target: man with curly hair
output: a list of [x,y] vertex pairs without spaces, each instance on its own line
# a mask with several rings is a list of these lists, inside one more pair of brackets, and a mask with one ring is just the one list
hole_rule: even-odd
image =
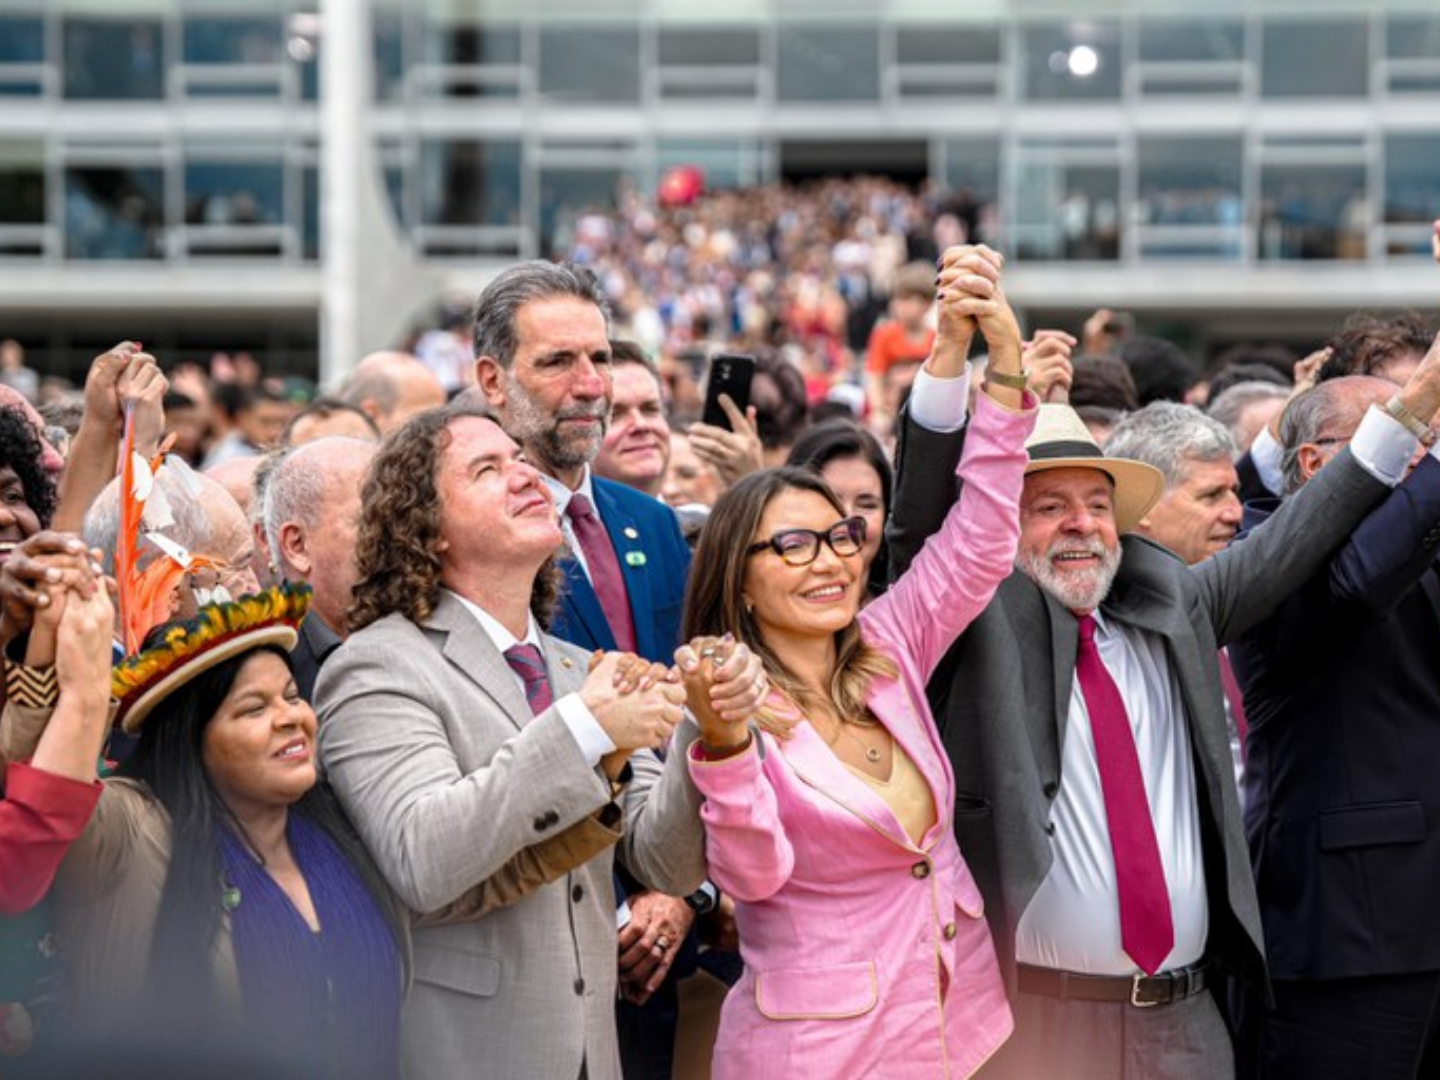
[[[555,595],[554,557],[563,540],[549,488],[493,415],[462,407],[423,413],[380,446],[362,490],[350,637],[326,660],[317,682],[321,753],[330,781],[393,889],[417,913],[434,912],[495,875],[508,861],[577,827],[599,835],[591,853],[508,906],[446,925],[424,925],[414,933],[414,979],[403,1031],[406,1073],[438,1080],[473,1075],[479,1062],[490,1076],[620,1077],[613,1007],[616,991],[613,867],[617,857],[645,880],[684,894],[696,888],[705,874],[698,800],[679,748],[664,765],[650,752],[677,730],[685,691],[658,666],[616,651],[598,659],[540,629]],[[696,733],[692,722],[679,730],[676,747],[686,746]]]

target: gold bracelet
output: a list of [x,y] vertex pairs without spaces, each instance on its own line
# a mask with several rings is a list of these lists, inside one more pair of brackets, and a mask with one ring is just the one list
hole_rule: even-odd
[[994,382],[998,386],[1023,392],[1028,389],[1028,372],[1024,370],[1018,373],[1003,372],[987,367],[985,374],[986,382]]

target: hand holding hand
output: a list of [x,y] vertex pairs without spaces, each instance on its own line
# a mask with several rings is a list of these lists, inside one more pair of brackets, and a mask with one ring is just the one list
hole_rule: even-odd
[[1036,331],[1032,340],[1024,345],[1022,353],[1022,367],[1027,373],[1030,387],[1041,402],[1068,403],[1074,372],[1072,355],[1077,342],[1073,336],[1061,330],[1040,329]]
[[155,452],[164,433],[165,422],[162,399],[169,388],[169,382],[161,372],[158,364],[152,355],[136,351],[117,379],[116,390],[121,416],[127,406],[133,406],[135,422],[135,444],[137,452],[147,457]]
[[108,587],[97,587],[85,593],[69,592],[65,598],[55,648],[55,666],[61,693],[77,694],[92,697],[102,718],[106,714],[105,703],[109,701],[113,635],[115,614]]
[[97,590],[100,571],[98,553],[87,551],[82,540],[71,534],[47,530],[32,535],[15,547],[0,567],[0,646],[31,629],[37,610],[43,610],[52,603],[48,590],[56,588],[72,590],[83,596]]
[[715,751],[738,748],[749,740],[748,722],[768,692],[768,682],[759,657],[727,635],[723,638],[700,637],[676,650],[676,663],[683,678],[689,707],[701,728],[701,741],[706,748]]
[[[682,717],[685,689],[675,674],[667,672],[663,679],[641,686],[646,680],[644,676],[632,680],[628,677],[635,665],[629,653],[605,653],[594,663],[580,691],[582,700],[619,750],[630,750],[659,747],[667,741]],[[621,686],[630,687],[622,694]],[[648,663],[644,673],[650,674]]]

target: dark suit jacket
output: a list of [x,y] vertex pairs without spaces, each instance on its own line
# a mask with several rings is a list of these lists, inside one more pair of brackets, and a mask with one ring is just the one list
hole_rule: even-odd
[[[1286,594],[1308,578],[1388,489],[1360,468],[1346,449],[1263,530],[1194,568],[1144,538],[1125,536],[1121,568],[1103,608],[1106,617],[1163,637],[1171,670],[1180,690],[1195,756],[1210,919],[1209,960],[1263,985],[1265,977],[1259,914],[1242,831],[1216,653],[1270,611]],[[956,834],[982,892],[1001,963],[1013,990],[1015,926],[1052,865],[1050,806],[1061,784],[1060,765],[1078,642],[1077,619],[1019,571],[1005,581],[990,605],[960,638],[937,668],[928,688],[956,776]],[[903,565],[939,522],[956,493],[951,476],[964,435],[929,433],[904,417],[891,531],[892,570]]]
[[1243,506],[1253,501],[1273,498],[1277,493],[1271,491],[1265,486],[1251,453],[1247,450],[1237,461],[1235,465],[1239,486],[1239,497]]
[[[1440,547],[1440,463],[1429,457],[1359,526],[1340,554],[1230,650],[1244,692],[1250,729],[1246,777],[1246,825],[1272,974],[1276,978],[1337,978],[1440,970],[1440,783],[1440,591],[1435,554]],[[1265,516],[1260,508],[1248,507],[1247,527]]]
[[310,610],[301,624],[296,645],[291,652],[291,663],[297,687],[302,698],[308,702],[314,703],[314,689],[321,667],[328,656],[344,641],[315,611]]
[[[671,663],[679,642],[681,617],[690,555],[673,510],[655,498],[621,484],[593,476],[594,503],[612,541],[627,587],[639,654],[650,660]],[[616,649],[616,642],[590,581],[577,561],[567,557],[561,562],[566,575],[566,589],[548,632],[585,649]]]

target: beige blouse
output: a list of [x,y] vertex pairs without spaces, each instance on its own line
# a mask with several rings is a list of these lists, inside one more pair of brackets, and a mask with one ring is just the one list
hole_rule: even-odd
[[926,833],[936,823],[936,809],[929,785],[914,763],[899,745],[898,741],[893,741],[892,770],[889,779],[882,780],[846,762],[847,768],[868,785],[886,802],[911,840],[918,846]]

